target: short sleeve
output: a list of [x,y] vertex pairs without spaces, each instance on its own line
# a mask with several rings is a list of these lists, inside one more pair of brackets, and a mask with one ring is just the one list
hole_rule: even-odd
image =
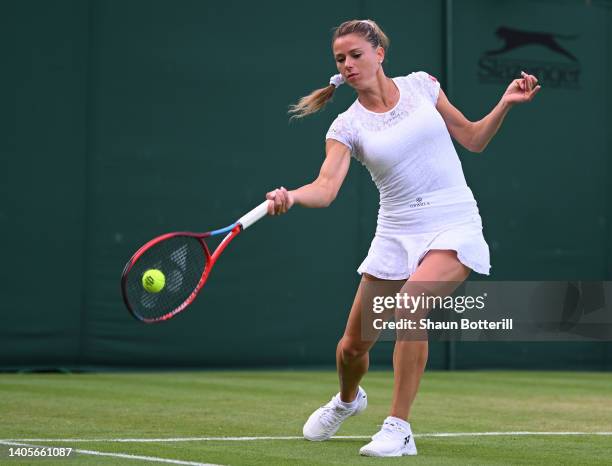
[[411,74],[415,83],[416,83],[417,87],[426,98],[435,106],[437,103],[440,87],[438,80],[434,77],[423,71],[419,71]]
[[333,139],[339,141],[345,145],[353,152],[354,145],[353,140],[353,136],[352,131],[350,125],[345,116],[341,114],[333,121],[326,135],[325,139]]

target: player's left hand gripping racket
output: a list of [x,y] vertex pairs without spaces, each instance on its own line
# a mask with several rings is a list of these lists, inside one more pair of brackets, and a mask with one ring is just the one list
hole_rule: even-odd
[[[130,313],[137,319],[146,323],[162,322],[171,318],[186,308],[194,301],[207,279],[213,266],[229,243],[242,231],[266,215],[269,199],[258,206],[227,227],[203,233],[181,232],[168,233],[155,238],[145,244],[133,255],[124,268],[121,281],[123,299]],[[228,233],[211,255],[204,238]]]

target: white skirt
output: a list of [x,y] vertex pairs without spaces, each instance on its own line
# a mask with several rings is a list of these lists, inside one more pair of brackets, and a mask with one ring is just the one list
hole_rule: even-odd
[[472,192],[467,185],[424,193],[417,197],[398,203],[381,201],[376,232],[367,256],[357,270],[360,274],[367,273],[378,278],[393,280],[407,279],[414,273],[424,256],[431,250],[455,250],[460,262],[477,273],[488,275],[490,270],[490,259],[489,248],[483,236],[481,218]]

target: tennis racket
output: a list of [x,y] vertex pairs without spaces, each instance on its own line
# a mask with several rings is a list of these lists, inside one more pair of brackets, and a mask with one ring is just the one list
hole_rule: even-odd
[[[124,303],[134,317],[143,323],[156,323],[170,319],[192,304],[205,283],[214,265],[229,243],[241,232],[265,216],[270,201],[266,200],[258,206],[227,227],[203,233],[181,232],[168,233],[155,238],[145,244],[133,255],[124,268],[121,280],[121,287]],[[205,239],[214,236],[227,234],[211,255]]]

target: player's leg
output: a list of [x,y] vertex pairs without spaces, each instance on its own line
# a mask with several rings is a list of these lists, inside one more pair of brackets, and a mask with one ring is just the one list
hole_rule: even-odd
[[[364,322],[363,319],[373,315],[366,306],[371,307],[373,295],[382,294],[382,288],[391,285],[390,281],[379,279],[368,274],[363,274],[349,315],[344,333],[337,346],[336,360],[340,386],[340,397],[342,401],[347,402],[353,401],[357,394],[359,383],[368,370],[369,364],[369,351],[376,341],[379,332],[374,332],[370,322]],[[405,281],[394,281],[395,287],[399,290]],[[364,335],[366,328],[368,334]]]
[[[405,420],[409,418],[411,406],[416,396],[421,377],[425,369],[428,356],[428,346],[427,335],[425,331],[420,335],[406,334],[407,338],[402,338],[399,334],[395,344],[393,360],[394,366],[394,390],[390,415]],[[425,257],[415,272],[406,283],[400,292],[417,295],[424,292],[423,285],[428,289],[424,293],[439,296],[448,296],[469,277],[470,270],[458,260],[456,252],[448,250],[431,250]],[[429,309],[421,308],[414,315],[425,317]]]
[[[420,381],[426,365],[428,354],[428,343],[425,331],[420,336],[417,332],[398,334],[393,357],[394,373],[394,388],[390,416],[386,419],[380,432],[374,436],[372,441],[360,450],[361,454],[369,456],[391,456],[416,455],[417,451],[408,421],[412,404],[416,396]],[[421,293],[443,296],[449,295],[468,277],[470,270],[459,261],[455,251],[443,250],[431,250],[424,258],[415,272],[405,284],[399,292],[418,297]],[[422,308],[416,311],[412,318],[417,321],[420,316],[426,316],[428,309]]]
[[369,363],[368,352],[376,341],[379,332],[374,332],[371,323],[363,320],[373,316],[371,309],[373,296],[388,293],[399,291],[404,281],[391,281],[383,280],[364,274],[357,290],[344,333],[337,346],[336,358],[340,387],[340,392],[332,398],[330,402],[315,411],[309,418],[303,428],[304,438],[319,441],[328,439],[337,432],[342,422],[351,416],[357,414],[365,409],[367,405],[367,396],[364,390],[359,387],[359,383],[367,371]]

